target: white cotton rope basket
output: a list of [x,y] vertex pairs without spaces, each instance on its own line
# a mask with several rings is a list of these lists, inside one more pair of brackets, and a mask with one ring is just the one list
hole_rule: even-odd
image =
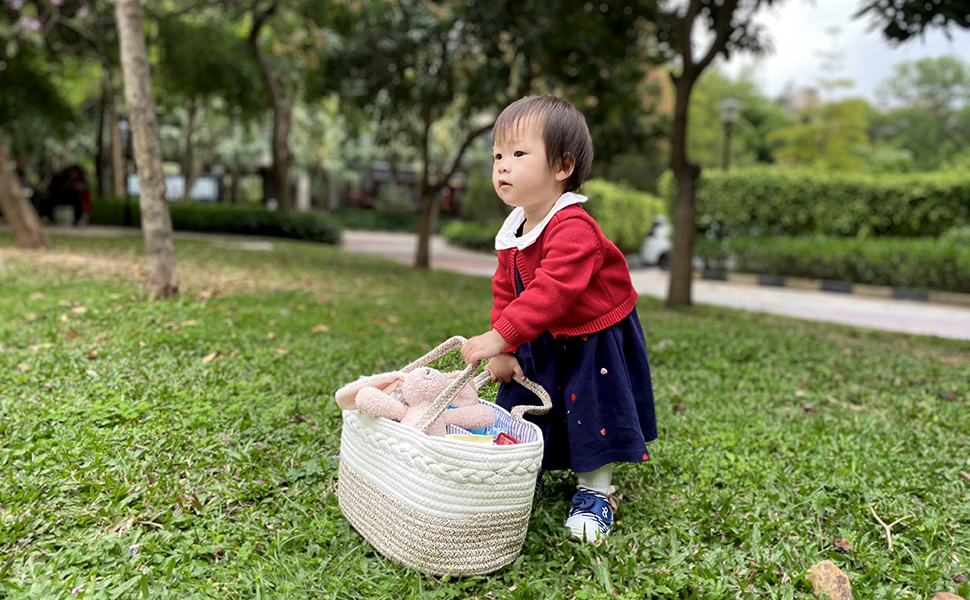
[[[497,422],[517,433],[518,445],[482,445],[423,433],[471,379],[481,363],[469,365],[430,407],[424,419],[414,428],[389,419],[367,415],[354,410],[344,410],[337,492],[340,509],[355,529],[381,554],[399,563],[431,575],[469,575],[490,573],[513,561],[521,551],[528,527],[535,486],[543,455],[543,440],[540,428],[522,419],[525,412],[541,414],[551,409],[551,398],[541,386],[524,378],[515,380],[538,395],[543,406],[518,406],[510,413],[492,402],[478,400],[496,411]],[[403,369],[404,373],[424,365],[461,346],[466,339],[456,336]],[[477,389],[491,380],[487,372],[473,380]]]

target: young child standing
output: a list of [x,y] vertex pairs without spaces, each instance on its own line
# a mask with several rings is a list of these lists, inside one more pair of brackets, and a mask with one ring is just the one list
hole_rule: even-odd
[[[494,380],[508,384],[516,374],[541,384],[553,399],[553,409],[545,415],[528,418],[541,427],[545,439],[544,470],[570,469],[577,474],[578,486],[565,523],[575,539],[594,540],[609,533],[614,517],[609,499],[613,462],[641,463],[649,459],[645,443],[657,438],[653,396],[645,341],[635,308],[637,298],[623,254],[604,235],[596,223],[580,206],[588,198],[574,193],[589,175],[594,150],[584,116],[567,101],[550,96],[527,97],[508,105],[495,122],[492,181],[498,195],[506,204],[515,207],[496,236],[499,264],[492,282],[494,303],[491,313],[491,331],[467,340],[461,351],[467,364],[490,358],[485,368]],[[496,402],[505,408],[538,402],[531,393],[518,385],[501,385]]]

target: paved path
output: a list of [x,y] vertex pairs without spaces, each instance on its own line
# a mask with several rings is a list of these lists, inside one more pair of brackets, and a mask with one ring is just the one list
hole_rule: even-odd
[[[758,286],[707,280],[695,280],[691,292],[695,303],[713,305],[819,321],[831,322],[880,330],[970,340],[970,308],[911,301],[873,298],[849,294]],[[343,245],[348,251],[382,256],[406,264],[412,264],[416,246],[415,234],[345,231]],[[496,268],[497,260],[494,255],[455,248],[436,235],[432,242],[432,268],[490,277]],[[630,273],[638,294],[660,298],[666,298],[669,281],[667,273],[655,268],[633,268]]]
[[[818,321],[832,322],[880,330],[970,340],[970,308],[913,301],[883,299],[847,294],[749,285],[720,281],[696,280],[692,290],[694,302]],[[347,251],[384,257],[408,265],[413,264],[416,247],[416,234],[361,231],[345,231],[342,246]],[[491,278],[498,261],[493,254],[469,251],[451,246],[439,236],[434,236],[431,247],[432,268]],[[271,250],[273,239],[187,232],[176,232],[178,239],[207,239],[220,246],[251,250]],[[655,268],[633,268],[631,274],[635,289],[642,295],[663,298],[667,296],[668,274]],[[58,228],[51,228],[51,234],[103,237],[140,236],[140,230],[114,227]],[[0,225],[0,231],[10,231]]]

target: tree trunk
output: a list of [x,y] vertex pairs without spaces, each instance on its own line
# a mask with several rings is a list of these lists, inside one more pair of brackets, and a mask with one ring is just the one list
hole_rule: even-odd
[[193,136],[195,128],[195,124],[198,108],[194,100],[190,104],[188,111],[188,122],[186,128],[185,145],[181,167],[184,181],[183,202],[188,202],[190,199],[191,184],[192,186],[196,177],[193,142]]
[[288,143],[293,104],[283,99],[280,104],[273,102],[274,121],[272,147],[273,165],[276,198],[280,211],[289,213],[293,208],[289,179],[289,171],[291,158]]
[[10,167],[10,160],[0,136],[0,212],[11,228],[17,241],[17,247],[25,249],[42,249],[50,248],[50,242],[37,213],[30,201],[24,194],[17,175]]
[[275,186],[275,195],[280,211],[289,212],[292,208],[288,177],[291,156],[288,145],[293,106],[294,102],[284,96],[277,77],[267,61],[259,46],[259,31],[265,23],[276,11],[275,4],[267,10],[260,13],[254,9],[252,28],[248,40],[250,48],[258,64],[261,75],[269,93],[273,115],[273,126],[271,148],[273,163],[272,170]]
[[105,68],[102,73],[102,100],[99,112],[99,124],[97,132],[96,143],[95,176],[98,196],[103,198],[109,195],[105,179],[105,168],[107,160],[106,145],[106,137],[104,132],[107,121],[108,105],[109,101],[108,96],[113,95],[113,91],[110,85],[109,71]]
[[665,304],[670,307],[691,305],[692,265],[692,255],[696,226],[695,187],[700,168],[688,162],[686,154],[686,140],[689,99],[694,80],[690,73],[685,73],[672,78],[676,88],[675,110],[671,135],[671,154],[670,165],[678,185],[678,191],[673,214],[674,231],[668,296]]
[[108,106],[108,117],[111,136],[111,168],[113,185],[111,194],[115,197],[127,198],[127,172],[125,160],[125,150],[122,139],[116,101],[117,79],[116,73],[112,71],[110,78],[111,93],[107,96]]
[[139,0],[116,0],[115,12],[124,77],[125,100],[131,124],[140,191],[139,201],[142,228],[145,240],[148,277],[146,287],[151,300],[162,299],[178,295],[179,280],[176,264],[171,217],[166,201],[160,138],[152,92],[150,71],[142,22]]
[[335,212],[340,209],[340,203],[339,184],[336,167],[330,169],[326,169],[327,187],[327,210],[331,212]]
[[421,204],[415,268],[420,269],[430,269],[430,241],[438,211],[437,194],[439,190],[437,186],[432,187],[430,183],[430,153],[429,149],[430,139],[431,117],[427,112],[424,116],[424,130],[422,135],[421,144],[423,169],[421,184]]

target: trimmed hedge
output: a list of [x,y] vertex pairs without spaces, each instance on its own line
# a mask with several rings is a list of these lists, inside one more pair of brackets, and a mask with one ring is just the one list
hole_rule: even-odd
[[817,236],[813,237],[736,237],[721,243],[701,238],[695,246],[695,255],[702,260],[706,270],[721,271],[731,270],[757,274],[832,280],[864,284],[970,293],[970,245],[931,238],[887,238],[869,239]]
[[487,222],[489,223],[453,221],[443,228],[442,233],[446,240],[454,245],[480,251],[489,252],[494,250],[496,234],[503,222]]
[[[589,197],[589,201],[582,205],[595,219],[606,236],[626,254],[638,251],[644,237],[652,226],[655,215],[664,213],[663,202],[660,198],[603,180],[592,180],[585,183],[580,192]],[[454,222],[446,226],[442,232],[446,239],[453,244],[477,250],[490,251],[494,248],[494,238],[503,222],[502,221],[484,223],[468,222]]]
[[[172,203],[169,207],[174,230],[197,231],[290,238],[321,243],[336,244],[340,242],[342,230],[340,223],[327,214],[316,212],[282,213],[278,211],[267,211],[260,205],[218,204],[194,204]],[[124,225],[125,201],[118,199],[102,199],[95,202],[90,223],[98,225]],[[137,199],[132,199],[128,204],[130,211],[130,226],[140,227],[140,212]]]
[[[764,235],[787,236],[807,235],[920,237],[939,235],[951,227],[970,225],[970,174],[954,172],[921,173],[892,175],[811,171],[766,167],[724,171],[704,169],[698,182],[696,199],[699,228],[717,230],[720,235]],[[676,194],[676,183],[671,172],[666,172],[658,183],[661,193],[671,204]]]
[[601,179],[594,179],[585,183],[579,192],[589,197],[589,201],[582,205],[595,219],[606,236],[625,254],[635,253],[639,248],[644,237],[652,227],[655,215],[666,213],[664,201],[656,196]]

